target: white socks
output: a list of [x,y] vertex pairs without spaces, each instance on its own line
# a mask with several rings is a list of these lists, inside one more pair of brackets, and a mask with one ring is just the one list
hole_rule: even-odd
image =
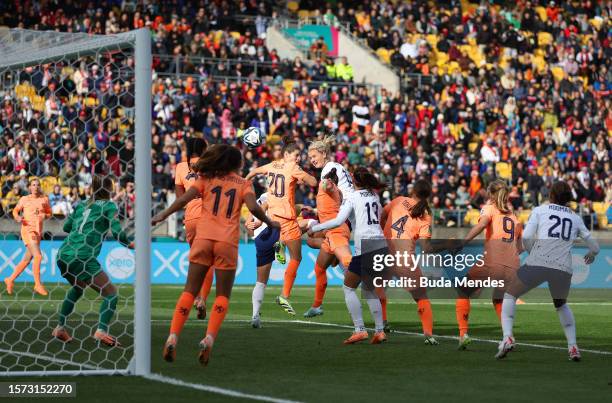
[[252,292],[253,318],[259,315],[261,306],[263,301],[266,284],[257,281]]
[[568,305],[566,303],[560,307],[556,309],[559,316],[559,319],[564,331],[568,344],[568,349],[576,345],[576,331],[575,320],[572,312]]
[[503,333],[504,338],[513,336],[513,324],[515,312],[516,302],[516,298],[506,292],[503,299],[501,317],[501,322]]
[[383,332],[384,328],[382,313],[382,306],[380,301],[374,294],[374,298],[368,297],[367,301],[370,311],[375,323],[375,328],[376,332]]
[[356,332],[363,331],[365,330],[365,327],[362,312],[360,300],[356,293],[356,289],[348,287],[345,285],[343,285],[343,289],[345,298],[345,302],[351,316]]

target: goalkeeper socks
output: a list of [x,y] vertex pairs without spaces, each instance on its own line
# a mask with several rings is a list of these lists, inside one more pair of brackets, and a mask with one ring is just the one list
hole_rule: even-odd
[[18,278],[25,269],[26,269],[30,262],[30,260],[24,260],[26,259],[22,260],[21,260],[15,268],[13,272],[9,277],[9,281],[13,281]]
[[174,313],[172,319],[170,330],[170,334],[175,334],[178,336],[181,332],[187,319],[188,319],[191,308],[192,308],[195,297],[193,294],[184,291],[180,296],[176,304]]
[[501,321],[501,316],[503,299],[494,299],[492,302],[497,315],[499,320]]
[[556,309],[567,340],[568,347],[572,348],[571,347],[576,345],[576,331],[575,320],[572,312],[568,305],[565,304],[560,307]]
[[41,268],[42,256],[40,255],[35,255],[33,258],[33,274],[35,285],[35,287],[41,286],[40,272]]
[[288,298],[290,297],[291,292],[296,276],[298,268],[301,262],[293,259],[290,259],[284,275],[284,280],[282,294],[283,297]]
[[314,301],[312,307],[320,307],[322,304],[326,290],[327,286],[327,274],[325,269],[321,267],[316,263],[314,269],[316,278],[315,287],[315,294]]
[[213,281],[214,275],[214,268],[210,267],[206,275],[200,292],[200,296],[203,302],[205,303],[207,299],[211,289]]
[[252,294],[253,318],[259,315],[261,306],[263,301],[266,284],[260,282],[256,282],[252,292]]
[[421,321],[422,326],[423,334],[427,336],[433,336],[433,314],[431,306],[429,299],[419,299],[417,303],[417,311]]
[[463,337],[468,331],[469,323],[468,325],[469,320],[469,316],[471,305],[469,298],[457,298],[456,301],[456,319],[458,324],[460,337]]
[[83,289],[77,286],[73,286],[73,287],[69,289],[65,297],[60,310],[59,319],[58,324],[63,327],[65,326],[66,320],[69,315],[73,312],[76,302],[82,297],[83,293]]
[[381,304],[382,315],[383,321],[387,321],[387,299],[388,298],[384,297],[379,300]]
[[108,333],[109,324],[115,312],[118,300],[118,298],[116,294],[105,296],[102,302],[100,308],[99,322],[98,329]]
[[343,289],[345,298],[345,302],[348,310],[352,319],[356,332],[365,330],[364,322],[362,313],[361,304],[359,298],[356,293],[356,289],[348,287],[345,285],[343,285]]
[[502,305],[501,318],[501,322],[503,333],[504,338],[513,336],[513,322],[515,313],[516,301],[515,297],[507,293],[505,293]]
[[217,296],[215,299],[214,304],[212,308],[210,317],[206,333],[206,336],[211,336],[215,340],[227,313],[229,304],[229,299],[224,296]]
[[382,307],[380,299],[375,295],[371,296],[373,297],[367,299],[368,306],[371,314],[374,320],[376,332],[382,332],[384,329],[384,325],[382,313]]

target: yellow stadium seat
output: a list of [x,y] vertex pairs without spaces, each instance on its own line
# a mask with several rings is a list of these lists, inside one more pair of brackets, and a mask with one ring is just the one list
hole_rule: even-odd
[[511,165],[505,162],[498,162],[495,167],[497,176],[501,177],[500,178],[508,180],[512,178],[512,169]]
[[434,34],[427,34],[425,38],[429,45],[434,49],[436,48],[438,41],[438,36]]
[[561,81],[565,77],[565,73],[563,69],[563,68],[557,66],[555,67],[551,67],[551,72],[556,82],[557,81]]
[[465,224],[473,226],[473,225],[477,224],[480,214],[478,210],[476,209],[468,209],[466,213],[464,220]]
[[529,208],[528,210],[524,210],[520,211],[519,216],[517,217],[522,224],[526,224],[528,220],[531,213],[531,211]]
[[376,53],[380,59],[384,61],[386,63],[390,63],[390,54],[388,50],[384,48],[380,48],[376,50]]
[[449,57],[447,53],[443,52],[437,52],[436,55],[436,63],[438,67],[441,67],[447,64],[449,60]]
[[551,44],[552,44],[553,40],[552,34],[551,34],[547,32],[539,32],[538,35],[538,45],[541,46],[547,46]]
[[539,7],[536,7],[536,12],[540,18],[543,22],[546,22],[548,17],[545,8],[541,6],[537,6]]
[[310,14],[308,10],[300,10],[297,12],[299,20],[300,19],[306,19],[308,18]]
[[574,201],[570,201],[568,205],[572,210],[577,211],[578,207],[578,204]]
[[609,203],[603,202],[593,202],[592,207],[594,212],[599,215],[600,214],[606,214],[609,207]]
[[299,7],[299,3],[296,1],[289,1],[287,4],[287,8],[290,12],[294,13],[298,11]]
[[241,37],[241,33],[236,31],[231,31],[230,34],[231,37],[237,40],[239,40]]
[[589,20],[589,22],[592,26],[598,30],[600,30],[602,26],[603,22],[603,19],[600,17],[596,17],[594,18]]
[[470,153],[474,153],[475,151],[478,147],[478,143],[476,142],[472,142],[468,144],[468,149]]
[[70,193],[70,187],[66,186],[62,186],[61,189],[61,191],[64,196],[68,196]]

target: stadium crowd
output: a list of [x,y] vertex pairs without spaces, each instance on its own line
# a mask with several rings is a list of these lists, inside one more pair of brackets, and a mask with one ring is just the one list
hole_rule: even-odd
[[[184,158],[184,138],[203,135],[209,143],[223,142],[239,144],[240,131],[256,125],[269,135],[266,147],[246,151],[246,170],[272,160],[282,134],[292,134],[303,147],[303,168],[312,170],[306,156],[307,142],[320,136],[336,135],[335,159],[348,166],[368,165],[387,186],[383,196],[386,200],[409,191],[411,182],[418,177],[430,178],[434,186],[433,206],[440,210],[436,218],[441,224],[456,225],[460,209],[478,209],[484,201],[486,185],[497,176],[512,182],[512,204],[519,210],[533,207],[547,197],[545,186],[562,177],[572,186],[575,200],[590,210],[594,202],[612,202],[612,180],[610,174],[610,136],[612,132],[609,9],[582,1],[583,12],[568,12],[569,3],[514,1],[509,8],[489,5],[463,10],[459,1],[432,9],[423,2],[364,3],[354,10],[338,4],[326,10],[327,20],[347,22],[374,49],[387,48],[390,63],[403,70],[431,76],[431,84],[407,88],[400,95],[365,87],[355,89],[338,84],[284,86],[285,79],[330,77],[323,62],[316,61],[311,69],[294,60],[289,68],[278,61],[274,72],[275,51],[266,49],[261,37],[272,8],[257,2],[199,2],[198,7],[178,2],[151,1],[148,7],[120,8],[121,1],[94,2],[101,8],[80,9],[79,2],[68,2],[60,9],[27,7],[16,1],[2,13],[4,25],[77,32],[110,33],[146,26],[151,27],[154,53],[272,61],[270,71],[259,73],[281,79],[214,80],[214,76],[249,76],[236,70],[237,62],[224,74],[222,64],[210,67],[181,62],[181,72],[191,75],[177,77],[161,73],[177,70],[171,59],[156,59],[153,93],[153,183],[155,200],[163,203],[173,187],[173,166]],[[128,71],[134,60],[114,55],[95,62],[88,60],[73,66],[47,65],[26,70],[19,79],[23,89],[2,95],[0,150],[3,206],[8,209],[17,194],[23,194],[29,175],[58,178],[48,189],[57,195],[53,207],[61,214],[87,195],[92,173],[107,169],[121,179],[117,199],[124,202],[124,214],[129,216],[134,198],[133,169],[133,83]],[[237,10],[242,14],[258,15],[253,26],[234,23],[230,15]],[[295,202],[314,205],[313,190],[300,187]],[[311,1],[312,6],[325,11],[326,3]],[[533,10],[542,3],[547,19]]]

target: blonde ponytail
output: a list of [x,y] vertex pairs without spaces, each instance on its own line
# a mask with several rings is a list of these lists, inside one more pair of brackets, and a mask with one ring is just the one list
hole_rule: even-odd
[[504,214],[508,214],[511,213],[511,209],[508,207],[509,195],[509,189],[505,181],[498,179],[490,183],[487,190],[493,203],[500,212]]
[[331,147],[335,142],[335,136],[327,136],[320,140],[317,140],[311,143],[308,150],[309,151],[315,150],[327,156],[331,153]]

